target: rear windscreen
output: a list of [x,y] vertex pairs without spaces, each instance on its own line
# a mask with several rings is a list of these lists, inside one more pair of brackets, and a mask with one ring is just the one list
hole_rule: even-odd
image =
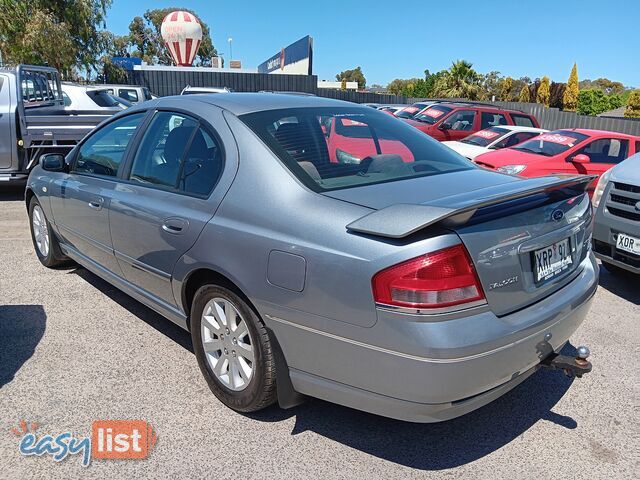
[[380,111],[359,107],[322,107],[273,110],[247,114],[240,117],[303,183],[316,191],[324,191],[445,173],[476,168],[473,164],[418,130]]

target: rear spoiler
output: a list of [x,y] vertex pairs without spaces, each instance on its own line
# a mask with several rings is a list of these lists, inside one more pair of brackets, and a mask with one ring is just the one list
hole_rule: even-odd
[[386,207],[364,216],[347,225],[347,231],[391,238],[404,238],[422,229],[439,223],[445,226],[455,226],[467,223],[479,209],[516,200],[538,194],[548,194],[560,190],[566,190],[566,197],[581,195],[586,191],[588,186],[598,176],[592,175],[553,176],[529,179],[504,184],[475,191],[472,200],[469,192],[451,196],[426,204],[397,204]]

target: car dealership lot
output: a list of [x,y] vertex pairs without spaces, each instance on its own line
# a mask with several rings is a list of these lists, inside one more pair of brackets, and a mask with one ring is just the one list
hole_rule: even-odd
[[[594,372],[573,382],[557,373],[539,372],[510,393],[476,412],[442,424],[410,424],[379,417],[315,400],[289,411],[272,408],[247,417],[227,409],[212,395],[198,369],[187,333],[82,268],[48,270],[41,266],[33,252],[21,191],[0,192],[0,266],[0,409],[2,413],[0,435],[0,478],[139,476],[143,477],[292,478],[424,478],[446,469],[451,476],[485,478],[515,475],[519,478],[557,478],[577,476],[628,478],[639,468],[640,434],[640,386],[638,370],[640,351],[640,289],[637,282],[621,281],[603,270],[599,290],[589,316],[573,338],[573,344],[591,346]],[[10,432],[22,419],[39,424],[38,434],[69,431],[78,436],[89,435],[94,419],[139,419],[151,422],[160,439],[147,460],[96,460],[85,470],[76,455],[57,464],[49,457],[22,457],[17,448],[19,438]]]

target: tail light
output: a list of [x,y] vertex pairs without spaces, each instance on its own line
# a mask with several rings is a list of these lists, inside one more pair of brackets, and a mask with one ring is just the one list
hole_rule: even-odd
[[485,299],[482,288],[469,255],[462,244],[430,253],[393,266],[379,272],[372,279],[373,292],[376,303],[396,306],[426,309],[448,307]]

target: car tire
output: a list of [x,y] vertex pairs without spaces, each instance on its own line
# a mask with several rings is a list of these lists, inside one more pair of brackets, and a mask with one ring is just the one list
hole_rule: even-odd
[[34,195],[29,204],[29,221],[32,240],[36,254],[39,260],[45,267],[52,268],[66,263],[69,259],[62,252],[56,236],[52,229],[50,224],[45,215],[44,210]]
[[602,260],[602,266],[610,273],[617,276],[624,277],[634,277],[635,274],[625,269]]
[[191,332],[194,350],[200,368],[211,390],[220,401],[231,409],[241,412],[252,412],[260,410],[274,403],[276,399],[276,374],[275,361],[269,335],[262,320],[245,299],[235,292],[223,286],[208,284],[199,288],[194,297],[191,310]]

